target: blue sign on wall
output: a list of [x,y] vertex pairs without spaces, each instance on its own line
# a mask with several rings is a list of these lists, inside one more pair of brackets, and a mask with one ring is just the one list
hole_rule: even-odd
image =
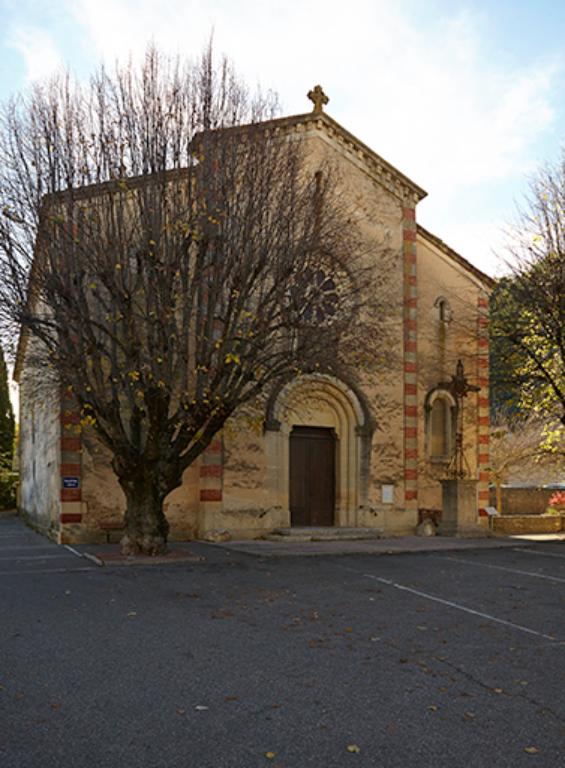
[[62,478],[63,484],[63,488],[79,488],[79,477],[64,477]]

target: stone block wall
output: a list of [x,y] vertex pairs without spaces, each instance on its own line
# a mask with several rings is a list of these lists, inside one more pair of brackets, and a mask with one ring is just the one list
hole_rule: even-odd
[[[502,486],[502,509],[501,511],[503,515],[540,515],[545,513],[552,495],[556,492],[557,488],[545,487],[541,488],[535,487],[518,487]],[[494,488],[490,488],[490,505],[496,507],[496,492]]]
[[532,534],[553,534],[562,532],[563,518],[559,515],[547,515],[537,516],[528,515],[524,516],[502,516],[494,518],[493,523],[493,529],[495,533],[509,535]]

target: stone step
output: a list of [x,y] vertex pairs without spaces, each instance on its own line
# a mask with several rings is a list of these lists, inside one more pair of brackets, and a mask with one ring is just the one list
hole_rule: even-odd
[[265,534],[264,539],[268,541],[289,543],[304,542],[308,542],[313,541],[312,536],[288,535],[275,533]]
[[379,539],[382,535],[382,529],[376,528],[328,527],[306,527],[284,528],[276,529],[265,537],[267,540],[283,542],[316,541],[329,541],[360,540]]

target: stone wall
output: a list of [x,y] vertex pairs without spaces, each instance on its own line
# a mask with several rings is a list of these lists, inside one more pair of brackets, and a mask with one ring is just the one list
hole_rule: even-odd
[[[483,364],[488,357],[484,328],[478,328],[479,317],[487,311],[484,288],[476,277],[446,253],[449,249],[419,230],[417,241],[418,269],[418,419],[420,428],[418,434],[418,505],[420,509],[440,509],[442,504],[441,478],[445,477],[448,463],[431,458],[429,436],[430,396],[442,381],[449,381],[454,372],[458,359],[462,360],[470,383],[482,386],[480,393],[470,393],[464,400],[464,453],[470,477],[479,479],[479,507],[489,503],[484,492],[488,493],[484,468],[488,461],[488,383]],[[447,319],[442,319],[439,308],[443,301],[447,307]]]
[[35,528],[55,538],[58,533],[61,504],[60,497],[60,406],[59,389],[57,383],[49,380],[49,373],[43,369],[38,370],[31,361],[36,351],[37,342],[30,340],[26,352],[28,362],[20,379],[20,402],[18,448],[18,461],[20,469],[20,482],[18,496],[18,506],[20,514]]
[[[501,513],[504,515],[540,515],[545,512],[549,504],[550,497],[556,492],[557,488],[545,487],[524,487],[502,486],[502,508]],[[490,488],[490,502],[491,506],[496,507],[496,489]]]
[[559,515],[543,515],[537,516],[528,515],[524,516],[501,516],[493,518],[493,529],[495,533],[509,535],[532,534],[551,534],[560,533],[563,529],[563,518]]

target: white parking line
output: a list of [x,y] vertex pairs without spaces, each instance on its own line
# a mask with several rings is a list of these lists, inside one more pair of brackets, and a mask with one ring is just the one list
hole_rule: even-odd
[[517,548],[512,551],[519,552],[523,552],[542,556],[558,558],[565,559],[565,554],[552,553],[540,551],[533,549],[521,548]]
[[77,557],[81,558],[83,555],[70,545],[63,545],[67,550]]
[[343,568],[345,570],[379,582],[395,589],[415,595],[424,599],[432,601],[446,606],[508,627],[515,630],[519,631],[548,640],[552,642],[557,642],[557,638],[530,628],[475,610],[459,604],[413,588],[405,586],[384,578],[354,570],[349,568]]
[[60,573],[91,572],[96,572],[95,567],[85,567],[81,568],[68,568],[46,569],[40,569],[24,571],[22,570],[0,571],[0,576],[18,575],[25,575],[27,576],[37,574]]
[[434,556],[433,559],[451,561],[481,568],[488,568],[497,570],[546,580],[561,583],[565,583],[565,578],[556,577],[543,574],[516,569],[479,562],[474,562],[463,558],[452,556]]

